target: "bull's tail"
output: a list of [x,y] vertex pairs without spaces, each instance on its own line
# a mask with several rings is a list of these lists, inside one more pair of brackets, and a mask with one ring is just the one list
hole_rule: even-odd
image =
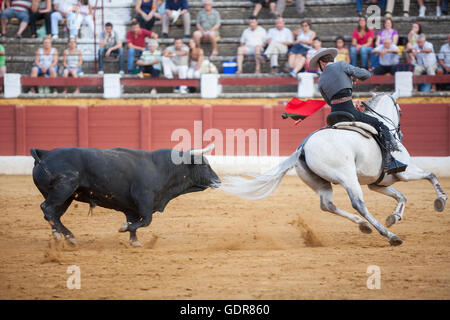
[[274,192],[281,182],[283,177],[290,169],[294,167],[300,156],[302,148],[300,148],[276,167],[271,169],[251,180],[245,179],[241,177],[229,176],[223,178],[220,188],[225,191],[249,200],[256,200],[265,198]]
[[35,167],[39,165],[50,178],[52,175],[51,173],[42,161],[45,156],[48,152],[48,151],[40,149],[36,149],[34,148],[30,150],[31,157],[32,156],[35,160],[34,167],[35,165]]

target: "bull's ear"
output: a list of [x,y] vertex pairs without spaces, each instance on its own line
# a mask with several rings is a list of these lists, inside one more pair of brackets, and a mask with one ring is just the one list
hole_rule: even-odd
[[195,156],[203,155],[205,153],[209,152],[215,148],[214,143],[211,143],[210,145],[203,149],[196,149],[198,150],[193,149],[189,151],[190,153],[190,155]]

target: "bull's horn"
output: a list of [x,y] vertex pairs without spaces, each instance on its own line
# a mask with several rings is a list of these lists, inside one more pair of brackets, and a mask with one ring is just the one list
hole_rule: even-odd
[[392,94],[392,98],[395,100],[397,100],[399,96],[399,92],[397,90]]
[[206,147],[207,148],[202,149],[194,150],[196,149],[190,150],[190,154],[194,156],[200,155],[204,155],[203,154],[213,150],[215,146],[214,147],[214,143],[213,143]]
[[373,96],[371,97],[375,97],[377,94],[378,93],[372,92],[369,93]]

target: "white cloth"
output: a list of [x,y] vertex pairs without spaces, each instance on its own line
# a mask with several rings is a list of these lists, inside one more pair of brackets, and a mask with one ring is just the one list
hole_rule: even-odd
[[[382,58],[380,54],[379,57],[379,61],[382,66],[393,66],[398,64],[399,62],[399,57],[398,53],[392,53],[386,53]],[[381,51],[385,49],[385,45],[380,45],[373,50],[375,51]],[[398,47],[392,44],[389,48],[389,50],[391,50],[396,49],[397,51],[398,52]]]
[[58,10],[66,13],[72,11],[73,6],[78,4],[78,0],[56,0],[52,3],[54,4],[58,4]]
[[253,30],[249,27],[243,31],[242,35],[241,36],[240,43],[242,43],[249,47],[262,46],[264,43],[266,37],[266,33],[265,29],[260,26],[256,26],[258,27],[254,30]]
[[[433,44],[427,41],[426,41],[423,48],[422,49],[429,49],[433,50],[429,53],[419,52],[416,57],[417,64],[426,68],[427,68],[436,64],[437,62],[433,46]],[[418,44],[416,44],[413,48],[417,50],[422,50],[420,49]]]

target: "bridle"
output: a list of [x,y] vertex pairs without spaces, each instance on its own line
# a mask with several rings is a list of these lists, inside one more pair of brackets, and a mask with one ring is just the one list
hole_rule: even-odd
[[388,95],[391,99],[396,109],[398,116],[399,121],[397,126],[392,120],[385,116],[377,112],[366,103],[363,101],[362,103],[364,107],[364,111],[366,112],[368,111],[377,115],[387,122],[391,124],[395,128],[388,130],[391,131],[395,131],[396,135],[394,133],[394,137],[400,142],[402,142],[403,135],[401,131],[400,119],[402,115],[402,113],[400,107],[396,101],[392,96],[392,95],[388,94]]

